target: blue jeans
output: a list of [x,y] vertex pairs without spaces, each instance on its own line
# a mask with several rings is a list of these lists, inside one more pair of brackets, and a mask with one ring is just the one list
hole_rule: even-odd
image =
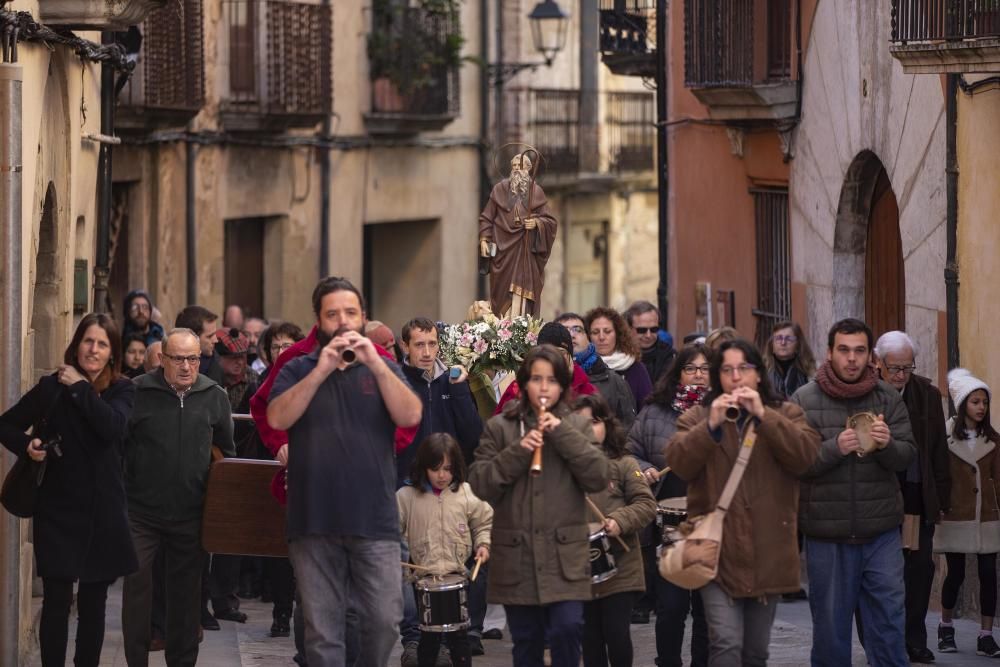
[[305,623],[306,658],[310,665],[340,667],[345,666],[345,631],[348,600],[357,610],[360,630],[359,653],[355,666],[360,667],[384,667],[388,662],[402,616],[401,581],[399,541],[375,540],[356,537],[327,535],[296,538],[289,543],[289,552],[298,581]]
[[813,667],[851,665],[852,619],[856,606],[860,611],[865,630],[865,650],[869,663],[876,667],[894,666],[906,667],[910,664],[905,650],[904,629],[905,616],[904,601],[903,557],[899,530],[894,528],[863,544],[848,544],[804,539],[809,582],[809,601],[813,622],[813,642],[811,660]]
[[551,652],[551,667],[579,667],[582,649],[581,645],[584,621],[582,601],[564,601],[540,606],[504,605],[513,644],[512,654],[514,667],[542,667],[544,650],[547,639]]
[[709,632],[709,663],[714,667],[766,667],[767,663],[770,636],[779,597],[775,595],[750,598],[731,598],[715,581],[698,590],[703,604]]

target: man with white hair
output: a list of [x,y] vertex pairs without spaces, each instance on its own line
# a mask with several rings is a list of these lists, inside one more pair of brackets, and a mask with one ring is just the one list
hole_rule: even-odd
[[916,343],[903,331],[889,331],[879,338],[874,349],[880,377],[899,391],[907,408],[918,455],[899,477],[904,503],[905,526],[919,525],[918,540],[909,550],[904,541],[905,635],[908,655],[912,663],[934,663],[934,655],[927,647],[925,621],[934,573],[932,546],[935,524],[942,510],[948,510],[951,484],[946,431],[941,392],[927,378],[915,374]]

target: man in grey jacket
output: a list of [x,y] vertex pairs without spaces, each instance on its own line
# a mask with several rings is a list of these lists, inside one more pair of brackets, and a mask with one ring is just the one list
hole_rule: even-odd
[[810,383],[798,390],[791,399],[802,407],[810,424],[821,433],[823,440],[818,460],[802,478],[799,519],[800,532],[804,535],[813,626],[812,666],[840,666],[851,663],[852,616],[858,607],[866,633],[865,647],[870,664],[905,667],[909,663],[905,649],[903,563],[899,527],[903,518],[903,502],[896,473],[906,470],[916,453],[907,411],[898,392],[880,380],[872,364],[873,335],[869,327],[858,319],[839,320],[829,331],[827,360]]

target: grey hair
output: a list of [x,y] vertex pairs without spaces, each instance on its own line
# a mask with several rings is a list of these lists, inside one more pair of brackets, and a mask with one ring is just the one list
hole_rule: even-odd
[[918,348],[915,342],[905,332],[899,331],[891,331],[882,335],[877,341],[874,348],[875,355],[881,359],[885,357],[885,355],[895,353],[905,353],[908,349],[916,359],[918,352]]
[[189,335],[200,344],[200,338],[192,329],[184,327],[176,327],[169,331],[164,338],[162,347],[164,352],[166,351],[168,342],[171,337],[175,335]]

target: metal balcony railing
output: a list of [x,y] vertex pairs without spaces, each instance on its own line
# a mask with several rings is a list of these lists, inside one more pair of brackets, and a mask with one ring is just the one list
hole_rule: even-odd
[[457,13],[429,10],[423,7],[408,7],[403,3],[390,3],[374,12],[372,33],[369,38],[368,50],[372,83],[372,112],[379,115],[420,116],[457,116],[459,109],[459,73],[461,40]]
[[1000,2],[996,0],[891,0],[891,42],[900,43],[935,41],[952,41],[993,37],[1000,37]]
[[331,110],[331,57],[332,47],[330,6],[282,0],[224,0],[222,39],[227,44],[228,64],[228,87],[223,101],[226,112],[277,117],[285,124],[314,124]]
[[687,0],[684,5],[685,33],[685,86],[693,88],[752,86],[754,67],[754,4],[753,0]]
[[[152,11],[138,28],[142,38],[135,69],[118,97],[118,123],[124,127],[175,122],[182,123],[194,116],[204,105],[205,97],[204,82],[203,25],[202,0],[183,0]],[[129,33],[125,40],[135,39],[134,33]]]
[[599,0],[600,24],[600,49],[602,53],[629,54],[641,54],[655,52],[655,16],[656,0]]
[[606,126],[608,134],[609,164],[610,171],[637,171],[654,169],[655,142],[655,97],[654,93],[636,92],[608,92],[606,96]]
[[566,90],[532,89],[529,93],[529,111],[528,126],[529,142],[538,149],[544,158],[543,169],[551,173],[575,173],[579,168],[579,90]]

